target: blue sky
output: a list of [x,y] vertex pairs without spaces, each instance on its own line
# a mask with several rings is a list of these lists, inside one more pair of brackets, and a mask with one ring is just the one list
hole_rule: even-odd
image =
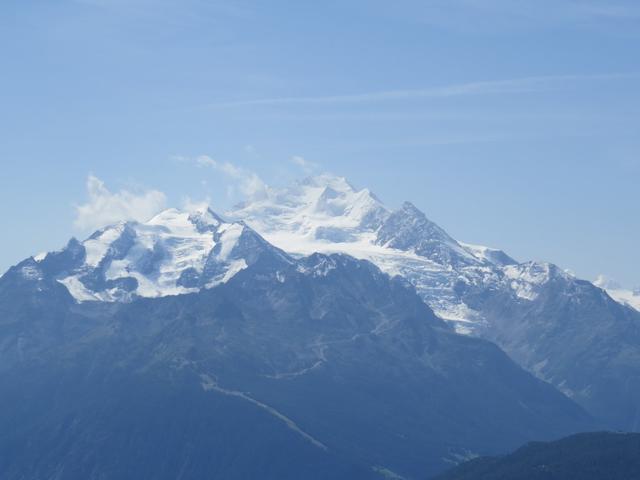
[[[276,186],[316,170],[345,175],[355,186],[367,186],[391,207],[409,199],[458,239],[503,248],[518,259],[551,260],[587,279],[603,272],[630,286],[640,284],[640,5],[636,1],[600,0],[287,1],[121,0],[8,0],[0,3],[0,212],[5,226],[0,242],[0,271],[32,254],[62,246],[70,236],[84,237],[93,223],[78,216],[78,207],[114,193],[122,208],[133,205],[142,210],[207,198],[220,212],[239,199],[254,179]],[[200,169],[191,159],[204,154],[229,167],[225,169]]]

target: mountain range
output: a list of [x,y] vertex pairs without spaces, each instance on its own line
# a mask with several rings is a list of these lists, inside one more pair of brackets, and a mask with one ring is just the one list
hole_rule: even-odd
[[370,261],[390,275],[400,275],[412,283],[425,302],[460,333],[488,339],[496,343],[523,367],[540,378],[551,383],[611,428],[637,431],[640,427],[640,314],[631,301],[618,302],[605,290],[576,277],[557,266],[546,262],[518,262],[501,250],[456,241],[412,204],[405,202],[398,210],[391,210],[367,189],[355,189],[345,178],[322,174],[271,192],[265,197],[239,205],[227,214],[252,226],[272,243],[293,254],[304,255],[313,251],[346,253]]
[[23,260],[0,277],[0,379],[7,393],[0,400],[0,461],[2,479],[203,478],[426,478],[453,464],[478,455],[497,455],[532,440],[549,440],[575,432],[604,427],[637,430],[640,393],[640,312],[611,298],[606,291],[544,262],[518,262],[500,250],[458,242],[409,202],[391,211],[371,191],[356,189],[340,176],[320,175],[244,203],[220,216],[204,206],[190,211],[167,209],[145,223],[123,222],[100,229],[84,241],[72,239],[63,249]]
[[[8,393],[0,402],[0,451],[7,452],[0,463],[1,478],[70,478],[423,478],[468,455],[499,453],[531,438],[548,439],[595,425],[586,413],[554,388],[525,372],[489,341],[458,335],[423,303],[409,283],[399,277],[391,278],[367,261],[340,254],[315,254],[297,259],[270,245],[246,225],[223,223],[210,211],[183,215],[170,210],[145,225],[125,224],[99,231],[83,243],[72,241],[64,250],[22,262],[0,278],[0,379]],[[198,260],[179,248],[201,240],[200,230],[213,239]],[[234,230],[234,244],[223,234]],[[139,274],[150,278],[147,282],[136,280]],[[167,290],[147,289],[151,283]]]

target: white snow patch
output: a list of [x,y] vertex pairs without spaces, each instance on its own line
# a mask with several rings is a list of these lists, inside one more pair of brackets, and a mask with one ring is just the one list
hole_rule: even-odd
[[549,282],[553,274],[562,276],[568,280],[574,276],[566,271],[561,271],[550,264],[545,262],[529,262],[524,264],[510,265],[503,268],[506,279],[510,280],[509,283],[510,287],[518,297],[527,300],[532,301],[536,299],[542,286]]
[[96,267],[105,256],[110,246],[123,232],[124,224],[119,224],[115,226],[106,228],[97,238],[87,240],[83,243],[86,253],[86,264],[91,267]]
[[69,292],[78,302],[93,301],[100,300],[100,298],[92,292],[87,289],[82,283],[77,276],[71,276],[63,279],[57,280],[66,287]]
[[607,294],[611,297],[618,302],[640,311],[640,292],[636,291],[621,289],[606,289]]
[[220,284],[225,283],[242,270],[248,267],[244,259],[238,259],[230,262],[222,278],[214,280],[206,285],[206,288],[211,288],[215,286]]
[[233,249],[236,245],[244,229],[244,227],[240,224],[225,224],[220,229],[221,235],[220,239],[221,247],[218,257],[222,260],[227,260]]

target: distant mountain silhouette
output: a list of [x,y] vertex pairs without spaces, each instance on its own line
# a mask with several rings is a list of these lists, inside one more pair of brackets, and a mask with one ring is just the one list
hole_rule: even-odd
[[640,434],[629,433],[596,432],[578,434],[553,442],[532,442],[508,455],[499,457],[481,457],[465,463],[444,474],[435,477],[431,480],[610,480],[629,480],[640,479]]

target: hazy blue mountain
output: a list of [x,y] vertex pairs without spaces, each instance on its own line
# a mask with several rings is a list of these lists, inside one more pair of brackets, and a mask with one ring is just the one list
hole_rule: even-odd
[[[245,225],[246,250],[240,234],[227,255],[220,258],[215,237],[211,251],[201,251],[200,269],[205,269],[213,254],[225,266],[242,259],[243,265],[221,281],[178,294],[146,295],[145,284],[175,288],[175,283],[160,281],[171,266],[174,272],[185,271],[193,256],[179,255],[178,228],[151,229],[155,240],[159,229],[166,237],[142,245],[139,224],[126,242],[117,234],[97,262],[87,263],[87,242],[71,241],[65,249],[37,259],[27,259],[0,277],[0,428],[0,479],[66,479],[338,478],[424,478],[467,456],[501,453],[532,439],[550,439],[594,427],[585,411],[548,384],[525,372],[491,342],[457,334],[431,311],[404,279],[389,277],[371,263],[344,255],[316,254],[295,260],[269,244]],[[102,300],[83,300],[65,279],[76,275],[84,296],[106,295]],[[181,244],[205,241],[189,227]],[[137,263],[149,251],[163,272],[153,261]],[[128,267],[135,282],[126,287]],[[107,272],[94,284],[94,271]],[[156,248],[166,253],[154,257]]]
[[553,442],[532,442],[512,453],[501,457],[484,457],[475,459],[461,465],[444,474],[437,476],[432,480],[565,480],[569,479],[590,480],[628,480],[640,478],[640,434],[624,433],[598,432],[579,434]]
[[[357,190],[343,178],[321,175],[273,192],[265,197],[239,206],[229,213],[231,217],[244,220],[274,244],[293,254],[302,255],[315,251],[347,253],[372,262],[391,275],[401,275],[413,284],[424,301],[459,332],[494,341],[527,370],[550,382],[612,428],[640,431],[640,312],[633,308],[635,297],[629,292],[615,291],[617,298],[626,298],[626,306],[612,299],[605,291],[589,282],[578,279],[555,265],[543,262],[517,262],[501,250],[458,242],[411,203],[406,202],[397,210],[389,209],[367,189]],[[332,189],[331,197],[324,195],[327,188]]]
[[530,293],[534,299],[521,298],[505,289],[496,289],[465,285],[461,290],[466,302],[473,308],[482,311],[487,321],[480,334],[502,346],[512,358],[540,377],[549,381],[611,427],[623,430],[640,430],[640,313],[611,299],[606,293],[589,282],[576,279],[552,265],[530,263],[517,266],[519,276],[539,277],[541,281]]

